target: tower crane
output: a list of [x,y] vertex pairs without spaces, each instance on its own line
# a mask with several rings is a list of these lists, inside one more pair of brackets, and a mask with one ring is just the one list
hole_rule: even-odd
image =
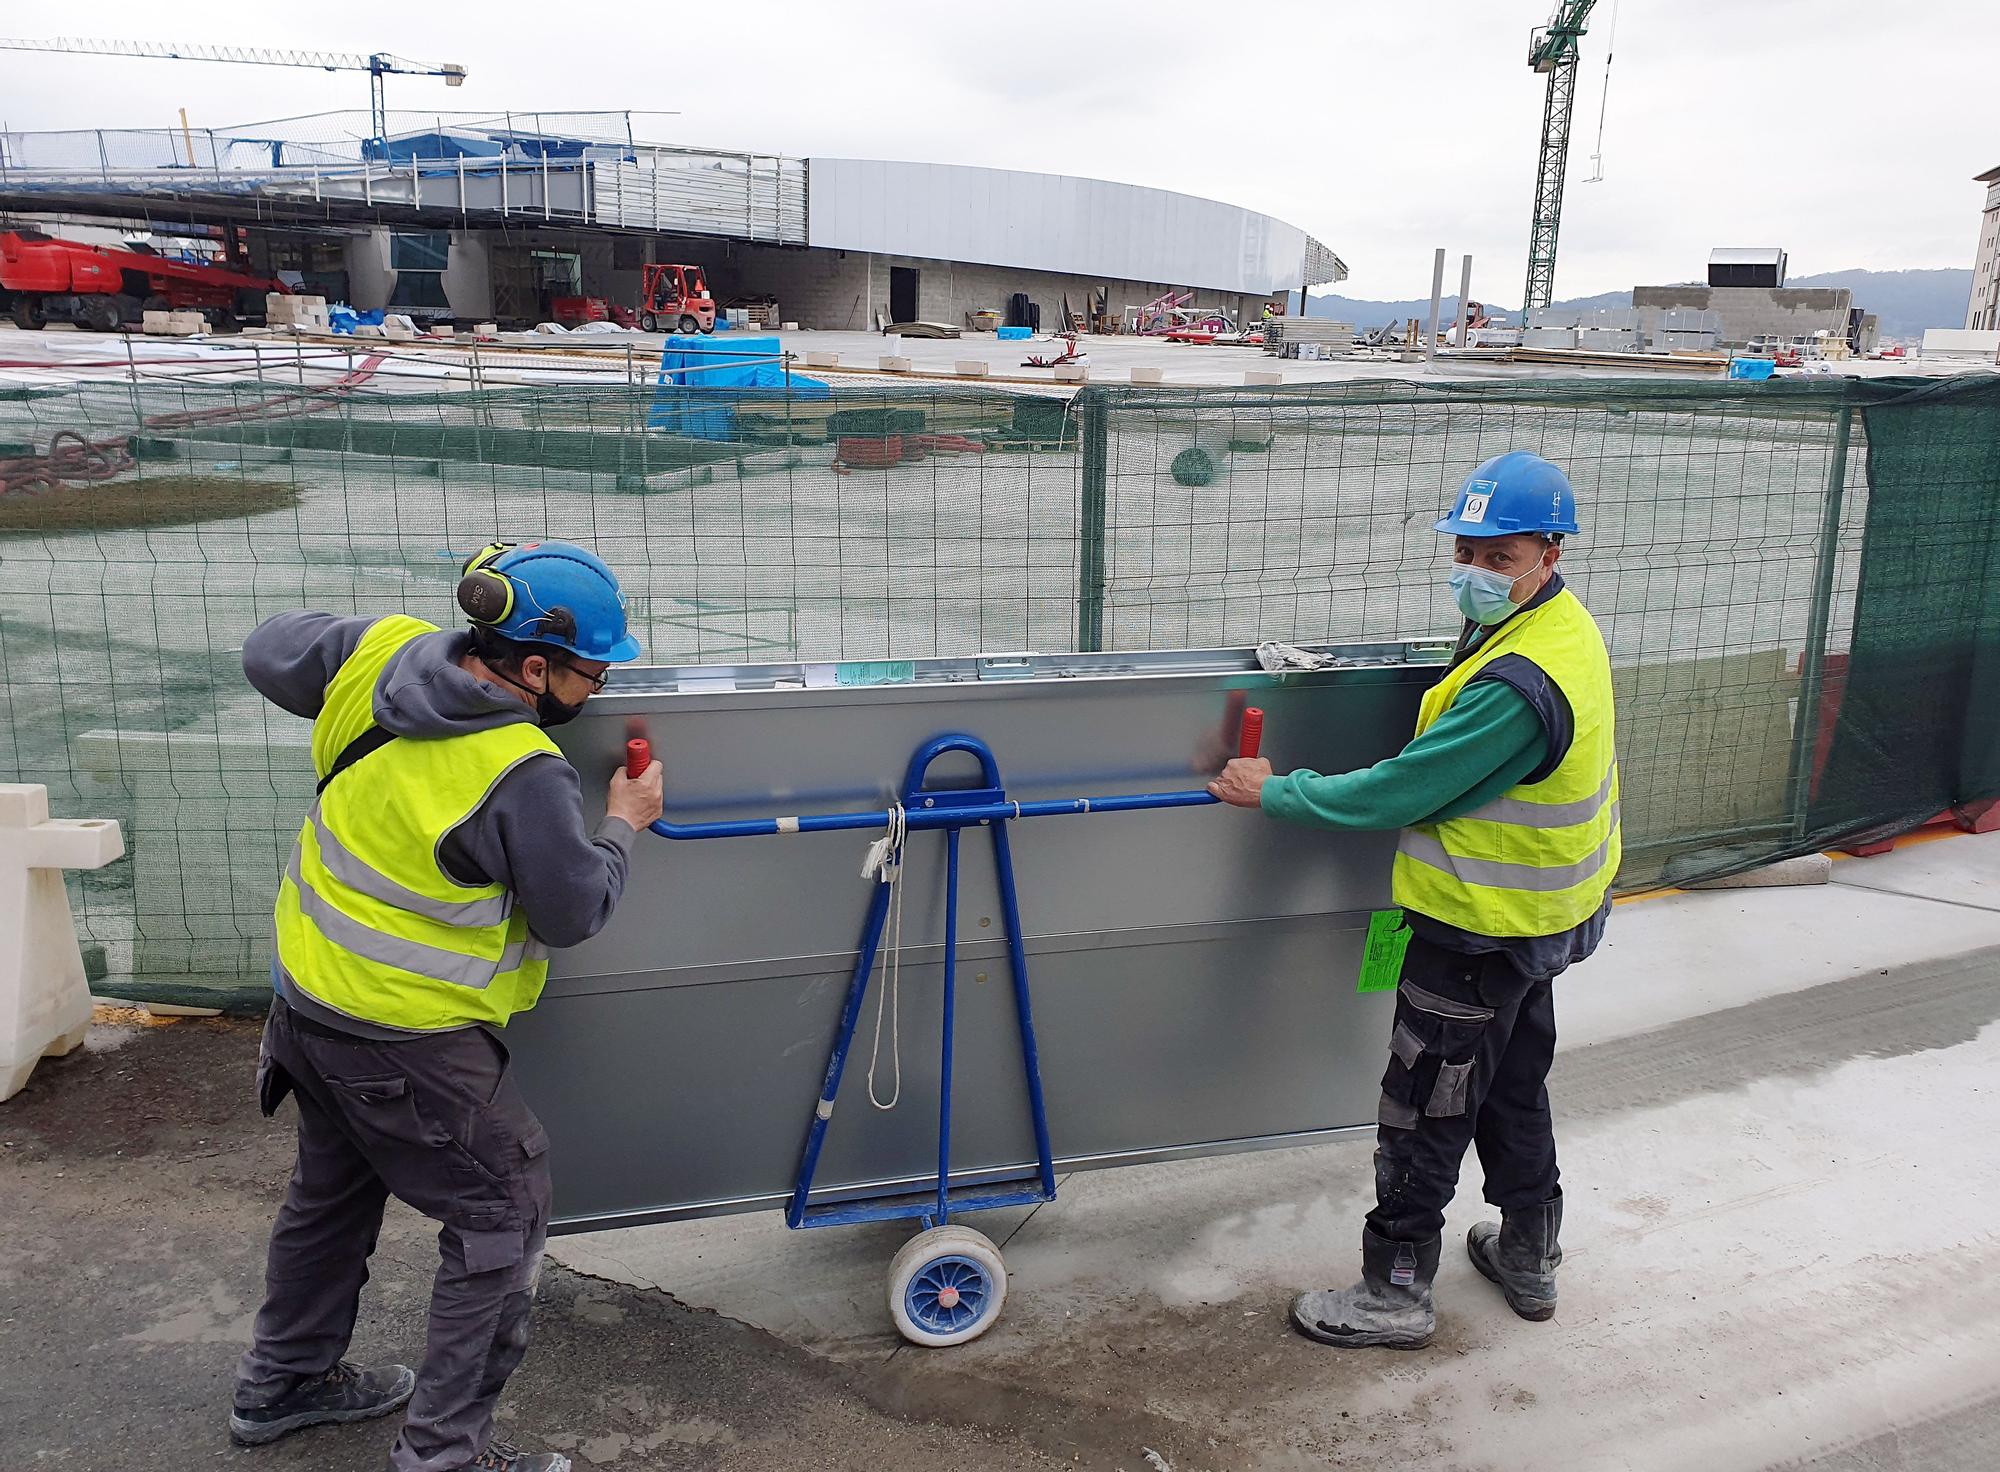
[[1548,26],[1533,31],[1528,60],[1534,71],[1548,75],[1523,311],[1548,306],[1552,300],[1555,263],[1579,57],[1578,41],[1585,33],[1587,20],[1597,0],[1559,0]]
[[47,39],[0,39],[0,49],[46,53],[102,55],[257,65],[301,67],[335,71],[361,71],[369,74],[372,136],[383,137],[387,132],[384,79],[389,74],[442,77],[449,88],[462,85],[468,73],[463,65],[419,63],[385,53],[359,54],[297,49],[243,48],[169,42],[104,40],[59,37]]

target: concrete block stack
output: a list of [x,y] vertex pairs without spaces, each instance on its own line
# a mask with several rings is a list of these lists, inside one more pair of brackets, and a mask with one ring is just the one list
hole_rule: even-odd
[[331,331],[327,301],[324,296],[280,293],[269,293],[266,297],[266,323],[273,329],[325,334]]
[[1576,347],[1583,350],[1598,352],[1637,352],[1640,346],[1640,336],[1634,312],[1614,309],[1600,309],[1584,315],[1578,322]]
[[1668,309],[1661,311],[1651,340],[1655,351],[1670,353],[1681,352],[1716,352],[1720,338],[1720,323],[1715,313],[1695,309]]
[[1264,322],[1264,351],[1284,359],[1318,360],[1347,355],[1353,348],[1354,328],[1351,323],[1308,317],[1277,317]]
[[148,310],[143,312],[141,326],[143,333],[149,335],[190,336],[205,332],[209,324],[200,312],[192,310]]
[[1574,311],[1549,308],[1535,308],[1526,313],[1526,324],[1523,329],[1521,346],[1529,348],[1554,349],[1575,349],[1578,345],[1578,316]]

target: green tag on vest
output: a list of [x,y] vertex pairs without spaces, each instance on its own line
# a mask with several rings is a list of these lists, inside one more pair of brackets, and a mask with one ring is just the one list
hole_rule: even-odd
[[1371,913],[1357,987],[1357,994],[1394,990],[1398,984],[1403,961],[1412,934],[1400,907]]

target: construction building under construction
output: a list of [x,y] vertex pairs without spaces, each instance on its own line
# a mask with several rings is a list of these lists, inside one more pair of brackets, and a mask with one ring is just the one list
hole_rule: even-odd
[[743,153],[640,141],[628,113],[388,116],[382,130],[365,114],[330,114],[215,130],[121,129],[0,133],[0,221],[58,234],[86,223],[168,238],[218,239],[250,269],[363,310],[389,309],[430,321],[525,323],[546,319],[559,297],[635,304],[649,262],[699,264],[717,301],[757,301],[760,321],[847,330],[923,319],[961,327],[980,310],[1050,329],[1070,314],[1092,325],[1121,323],[1148,302],[1175,291],[1245,322],[1293,290],[1344,280],[1345,265],[1301,228],[1246,208],[1174,192],[1085,178],[963,166]]

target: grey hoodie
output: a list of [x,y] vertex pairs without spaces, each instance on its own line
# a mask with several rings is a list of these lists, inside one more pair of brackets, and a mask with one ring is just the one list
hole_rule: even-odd
[[[621,819],[606,816],[593,836],[585,830],[578,773],[558,755],[544,755],[522,762],[504,776],[474,813],[450,832],[439,846],[439,858],[449,877],[464,885],[500,884],[513,892],[534,935],[550,947],[574,946],[599,931],[622,895],[635,830]],[[435,739],[485,730],[513,722],[534,722],[534,713],[514,692],[470,675],[457,662],[471,647],[470,633],[443,631],[414,638],[395,653],[375,685],[373,712],[377,724],[401,738]],[[376,619],[300,610],[277,614],[254,629],[243,645],[246,678],[267,700],[309,720],[320,713],[328,685]],[[409,1034],[337,1013],[304,995],[279,966],[273,980],[286,1002],[315,1021],[363,1036],[393,1039]]]

